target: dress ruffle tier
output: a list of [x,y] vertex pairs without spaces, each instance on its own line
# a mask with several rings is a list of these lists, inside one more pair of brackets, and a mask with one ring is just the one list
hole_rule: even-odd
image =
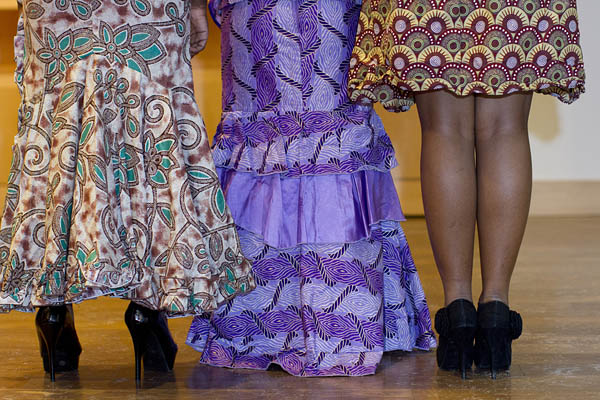
[[391,174],[372,170],[362,171],[351,174],[304,175],[294,179],[286,178],[280,174],[261,176],[228,169],[219,168],[219,175],[225,192],[230,194],[228,200],[235,222],[247,231],[259,234],[268,245],[279,248],[290,248],[300,244],[317,243],[338,243],[355,242],[370,236],[372,226],[384,221],[400,221],[404,219]]
[[219,139],[213,152],[216,165],[242,172],[254,172],[259,175],[276,174],[283,174],[287,177],[296,177],[304,175],[345,174],[363,170],[387,170],[397,165],[392,144],[383,127],[381,120],[373,113],[371,107],[349,105],[342,110],[337,111],[269,112],[225,112],[217,132]]

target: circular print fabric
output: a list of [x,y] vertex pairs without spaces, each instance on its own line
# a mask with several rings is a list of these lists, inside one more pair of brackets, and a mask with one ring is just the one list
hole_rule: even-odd
[[522,91],[533,91],[554,95],[567,104],[575,101],[585,90],[585,78],[576,1],[568,0],[364,0],[362,7],[356,42],[351,59],[349,85],[351,99],[360,103],[379,102],[390,111],[406,111],[414,102],[413,93],[444,89],[461,96],[477,94],[500,96]]

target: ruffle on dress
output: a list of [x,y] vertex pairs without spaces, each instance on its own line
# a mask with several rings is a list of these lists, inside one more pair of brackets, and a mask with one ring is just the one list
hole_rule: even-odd
[[230,168],[243,172],[254,172],[260,175],[283,174],[287,177],[295,177],[303,175],[341,174],[365,170],[389,170],[397,165],[392,144],[384,129],[381,121],[371,107],[352,107],[344,111],[262,112],[225,112],[218,129],[214,149],[215,164],[220,167]]
[[249,173],[219,168],[220,179],[224,189],[228,196],[228,202],[237,225],[250,232],[260,235],[265,244],[278,248],[290,248],[301,244],[320,243],[326,244],[355,242],[371,236],[371,228],[382,221],[402,221],[404,218],[391,174],[377,171],[362,171],[351,174],[304,176],[292,179],[283,177],[279,174],[264,176],[255,176]]

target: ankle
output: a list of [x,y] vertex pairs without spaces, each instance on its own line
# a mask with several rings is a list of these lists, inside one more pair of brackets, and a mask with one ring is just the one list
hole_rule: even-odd
[[466,300],[472,303],[473,303],[471,294],[463,294],[465,295],[445,296],[445,301],[444,306],[446,307],[452,303],[457,300]]
[[479,304],[483,304],[495,301],[499,301],[507,305],[508,307],[509,303],[507,295],[491,294],[484,294],[482,293],[479,298],[478,303]]

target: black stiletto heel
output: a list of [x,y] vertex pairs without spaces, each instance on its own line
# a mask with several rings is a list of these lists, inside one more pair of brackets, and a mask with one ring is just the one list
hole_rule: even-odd
[[143,334],[139,333],[137,328],[135,333],[132,332],[130,327],[130,332],[132,337],[134,348],[135,372],[135,377],[136,381],[141,381],[141,370],[142,358],[144,354],[143,350],[144,346],[143,339]]
[[50,373],[50,378],[52,382],[55,382],[55,361],[54,357],[57,340],[63,328],[61,324],[57,321],[47,321],[50,323],[38,325],[38,338],[40,342],[41,351],[45,370]]
[[493,301],[479,305],[478,314],[478,328],[475,340],[474,357],[474,361],[477,368],[481,370],[489,370],[492,379],[496,379],[499,371],[509,370],[511,364],[512,354],[511,344],[513,340],[517,339],[522,333],[522,318],[517,312],[510,310],[507,305],[499,301]]
[[55,381],[56,372],[62,372],[76,370],[78,369],[79,357],[81,353],[81,347],[75,329],[72,308],[67,306],[47,306],[39,308],[36,317],[36,326],[42,359],[45,371],[50,373],[51,382]]
[[437,362],[440,369],[447,370],[459,370],[463,379],[467,379],[467,371],[470,370],[473,362],[473,342],[477,325],[477,313],[472,302],[465,299],[459,299],[454,301],[446,307],[441,309],[436,313],[435,320],[435,327],[439,335],[439,344],[437,350]]
[[142,361],[143,359],[144,369],[163,372],[167,372],[173,369],[175,359],[178,348],[173,340],[169,331],[166,317],[164,313],[148,309],[135,303],[131,302],[125,313],[125,321],[133,340],[134,348],[136,381],[141,381],[141,371]]

